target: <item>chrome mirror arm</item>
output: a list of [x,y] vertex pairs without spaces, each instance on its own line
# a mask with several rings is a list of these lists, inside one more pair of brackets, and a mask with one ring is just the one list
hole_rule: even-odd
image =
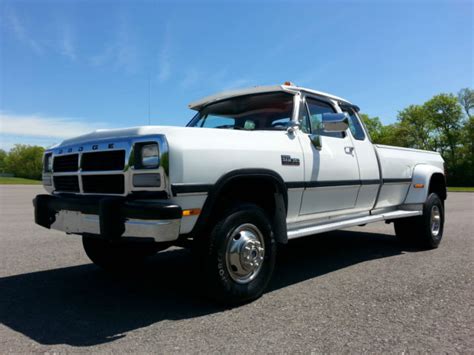
[[287,132],[290,134],[294,134],[299,128],[300,130],[300,123],[298,122],[292,121],[290,125],[290,126],[287,127]]

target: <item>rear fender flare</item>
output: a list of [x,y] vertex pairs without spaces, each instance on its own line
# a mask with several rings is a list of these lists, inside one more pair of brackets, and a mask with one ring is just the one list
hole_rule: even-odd
[[[430,186],[430,182],[433,175],[437,173],[444,175],[443,170],[437,167],[430,165],[420,164],[415,166],[412,177],[412,181],[406,198],[403,204],[421,204],[425,202],[428,196]],[[423,187],[414,187],[417,186],[423,185]]]

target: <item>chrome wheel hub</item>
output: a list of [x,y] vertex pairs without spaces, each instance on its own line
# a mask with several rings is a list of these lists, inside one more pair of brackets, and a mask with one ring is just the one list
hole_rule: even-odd
[[232,279],[239,283],[247,283],[253,280],[258,274],[261,269],[265,255],[263,235],[255,225],[251,224],[242,224],[232,231],[228,240],[226,255],[226,263],[227,269]]
[[439,207],[435,205],[435,206],[432,207],[431,212],[431,223],[430,221],[431,231],[432,235],[436,237],[439,234],[441,226],[441,213]]

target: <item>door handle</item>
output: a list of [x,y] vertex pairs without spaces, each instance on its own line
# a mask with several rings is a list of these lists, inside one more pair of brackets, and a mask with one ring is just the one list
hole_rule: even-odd
[[346,154],[352,155],[354,150],[354,147],[350,146],[346,146],[345,148],[344,146],[344,150]]

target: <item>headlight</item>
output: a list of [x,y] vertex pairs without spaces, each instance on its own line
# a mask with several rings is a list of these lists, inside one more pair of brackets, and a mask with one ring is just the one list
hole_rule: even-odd
[[141,156],[140,164],[142,168],[157,168],[159,165],[159,152],[158,145],[155,143],[151,144],[145,144],[141,146],[141,151],[140,158]]
[[53,153],[47,153],[49,154],[45,154],[44,159],[44,164],[43,168],[44,172],[52,172],[53,163],[52,154]]

